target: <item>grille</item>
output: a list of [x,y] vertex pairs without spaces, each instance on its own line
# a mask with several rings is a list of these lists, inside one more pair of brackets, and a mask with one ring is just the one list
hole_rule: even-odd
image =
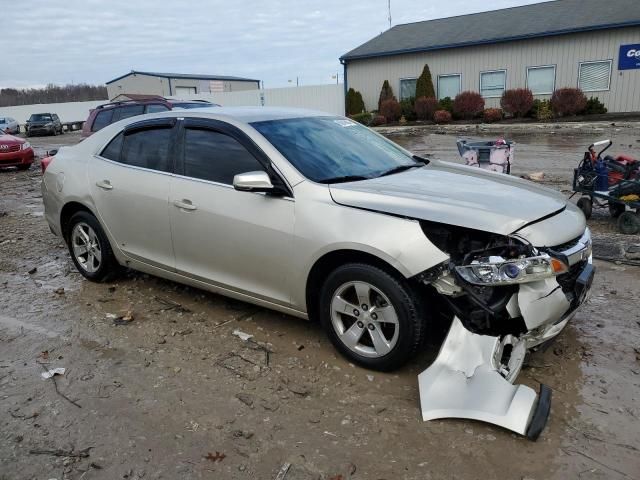
[[575,247],[578,243],[581,237],[577,237],[565,243],[552,247],[551,248],[553,251],[558,252],[563,252],[570,249],[571,248]]
[[0,149],[0,153],[11,153],[19,151],[21,147],[19,146],[21,145],[9,145],[8,148],[4,148]]
[[556,277],[558,283],[562,289],[565,294],[571,294],[575,293],[576,282],[582,271],[585,267],[587,262],[586,260],[579,262],[570,267],[568,272],[564,274],[560,275]]

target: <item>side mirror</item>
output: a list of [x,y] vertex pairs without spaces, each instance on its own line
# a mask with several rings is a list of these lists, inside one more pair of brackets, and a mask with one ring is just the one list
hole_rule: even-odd
[[274,187],[267,173],[263,171],[254,171],[235,175],[234,177],[233,184],[234,188],[239,191],[258,192],[273,192]]
[[58,149],[53,149],[46,151],[46,156],[54,156],[58,153]]

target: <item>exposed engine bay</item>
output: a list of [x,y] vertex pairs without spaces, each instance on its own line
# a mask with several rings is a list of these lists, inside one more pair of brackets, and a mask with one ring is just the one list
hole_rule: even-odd
[[516,234],[507,236],[433,222],[421,221],[422,229],[431,242],[449,256],[448,260],[418,275],[416,279],[436,291],[449,307],[452,320],[448,335],[435,362],[419,376],[422,415],[424,420],[449,417],[469,418],[497,424],[535,440],[545,426],[550,407],[551,390],[542,384],[538,395],[529,387],[512,385],[521,369],[528,350],[552,338],[561,331],[588,294],[594,271],[591,261],[591,242],[588,228],[581,237],[559,246],[535,247]]

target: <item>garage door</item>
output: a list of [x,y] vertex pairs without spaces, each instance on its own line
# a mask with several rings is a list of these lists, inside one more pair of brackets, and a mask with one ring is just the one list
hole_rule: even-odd
[[194,95],[198,92],[196,92],[196,87],[190,87],[176,86],[175,89],[175,94],[178,95]]

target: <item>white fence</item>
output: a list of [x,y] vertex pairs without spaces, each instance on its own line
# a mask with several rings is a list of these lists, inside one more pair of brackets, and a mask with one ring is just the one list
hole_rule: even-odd
[[75,102],[61,103],[39,104],[5,107],[0,107],[0,117],[9,117],[13,118],[23,125],[32,113],[57,113],[63,123],[68,122],[76,122],[86,120],[91,109],[97,106],[108,102],[108,100],[100,101]]
[[344,115],[345,109],[344,88],[343,84],[330,84],[326,85],[319,85],[242,91],[234,92],[222,92],[206,94],[198,94],[180,98],[207,100],[225,106],[269,106],[305,108],[322,111],[336,115]]
[[[189,99],[199,99],[208,100],[224,106],[271,106],[304,108],[324,111],[331,114],[344,115],[344,92],[342,84],[330,84],[328,85],[305,86],[233,92],[225,92],[193,95],[180,98]],[[15,119],[23,125],[32,113],[54,113],[58,114],[62,122],[77,122],[86,120],[91,109],[108,101],[100,101],[78,102],[43,104],[4,107],[0,107],[0,117],[10,117]]]

